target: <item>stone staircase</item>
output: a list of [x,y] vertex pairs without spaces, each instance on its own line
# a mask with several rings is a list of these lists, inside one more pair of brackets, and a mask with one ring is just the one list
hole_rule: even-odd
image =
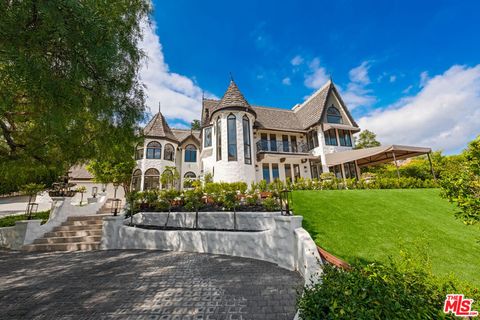
[[22,246],[22,250],[27,252],[40,251],[77,251],[98,250],[100,247],[100,243],[102,235],[102,230],[103,218],[107,214],[95,214],[97,215],[77,216],[69,217],[61,226],[55,227],[52,231],[47,233],[41,238],[37,239],[31,244]]

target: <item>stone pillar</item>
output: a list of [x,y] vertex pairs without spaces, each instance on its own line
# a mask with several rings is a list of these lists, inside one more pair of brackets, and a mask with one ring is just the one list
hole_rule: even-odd
[[114,249],[118,249],[119,229],[123,225],[124,217],[122,216],[108,216],[103,219],[102,236],[100,248],[103,250]]

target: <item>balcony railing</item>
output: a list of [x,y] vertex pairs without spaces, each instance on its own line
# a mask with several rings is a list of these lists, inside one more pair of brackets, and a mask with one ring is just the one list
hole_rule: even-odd
[[261,140],[256,143],[257,153],[261,152],[278,153],[308,153],[309,150],[307,144],[299,142],[293,144],[289,142],[285,141],[271,140]]

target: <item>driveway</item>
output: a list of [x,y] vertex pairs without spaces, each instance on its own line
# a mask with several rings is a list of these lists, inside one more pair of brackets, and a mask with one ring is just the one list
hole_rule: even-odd
[[[10,215],[15,214],[25,213],[27,207],[28,201],[28,196],[18,196],[14,197],[0,198],[0,218],[6,216]],[[42,211],[51,210],[51,204],[49,203],[42,202],[38,204],[38,212]]]
[[207,254],[130,250],[126,251],[100,251],[65,253],[49,253],[35,254],[0,252],[0,308],[3,319],[187,319],[294,319],[297,289],[301,289],[303,281],[298,273],[289,271],[270,263],[251,259]]

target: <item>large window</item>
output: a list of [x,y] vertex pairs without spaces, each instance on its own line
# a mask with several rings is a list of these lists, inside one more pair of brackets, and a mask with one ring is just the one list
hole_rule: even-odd
[[139,143],[136,148],[135,153],[135,158],[136,160],[143,159],[144,154],[144,150],[143,145],[142,143]]
[[268,183],[270,183],[270,173],[269,164],[263,164],[262,167],[263,179]]
[[272,151],[276,152],[277,150],[277,146],[276,135],[274,134],[270,134],[270,151]]
[[357,178],[357,174],[355,162],[349,162],[344,164],[345,177],[348,179],[350,179]]
[[242,120],[243,126],[243,131],[244,151],[244,158],[245,164],[252,164],[251,147],[251,142],[250,125],[249,118],[245,115]]
[[140,169],[136,169],[133,173],[132,180],[132,187],[133,191],[140,191],[141,187],[141,179],[142,173]]
[[222,118],[218,117],[216,123],[216,160],[218,161],[222,159],[222,146],[221,127],[221,119]]
[[212,127],[209,127],[204,129],[204,147],[211,147],[212,145]]
[[352,145],[351,136],[349,131],[347,130],[338,130],[339,140],[341,146],[346,146],[351,147]]
[[324,132],[326,146],[327,145],[337,146],[338,145],[336,135],[336,130],[334,129],[330,129]]
[[236,117],[232,114],[230,114],[227,118],[227,127],[228,155],[228,161],[236,161],[237,159],[237,142],[236,121]]
[[307,139],[308,145],[310,150],[314,148],[319,146],[318,138],[318,134],[316,130],[313,130],[307,133]]
[[279,179],[279,169],[278,164],[274,163],[273,165],[272,163],[272,179],[274,180]]
[[172,144],[166,144],[164,150],[164,160],[174,161],[174,156],[175,150]]
[[194,145],[190,144],[185,147],[185,154],[184,161],[187,162],[196,162],[197,160],[197,149]]
[[160,175],[158,170],[153,168],[146,170],[144,178],[144,190],[158,189],[158,188],[160,184]]
[[261,147],[263,151],[268,151],[268,135],[266,133],[262,133],[261,136]]
[[186,188],[192,188],[193,186],[193,181],[196,180],[196,174],[192,172],[186,172],[184,176],[184,182],[183,187]]
[[291,136],[291,144],[292,152],[296,153],[298,150],[297,144],[297,140],[296,136]]
[[148,142],[147,147],[146,158],[149,159],[161,159],[161,145],[160,143],[156,141],[153,141],[149,143]]
[[340,111],[335,107],[332,104],[327,110],[327,122],[330,123],[342,124],[343,122]]
[[289,164],[285,164],[284,167],[285,171],[285,175],[286,181],[292,181],[292,172],[291,165]]
[[288,135],[282,135],[282,148],[283,152],[289,152],[289,139]]
[[332,172],[333,172],[337,179],[343,179],[342,168],[341,170],[341,165],[336,165],[330,168]]
[[294,164],[293,166],[294,172],[294,180],[296,181],[301,177],[300,170],[300,166],[298,164]]

